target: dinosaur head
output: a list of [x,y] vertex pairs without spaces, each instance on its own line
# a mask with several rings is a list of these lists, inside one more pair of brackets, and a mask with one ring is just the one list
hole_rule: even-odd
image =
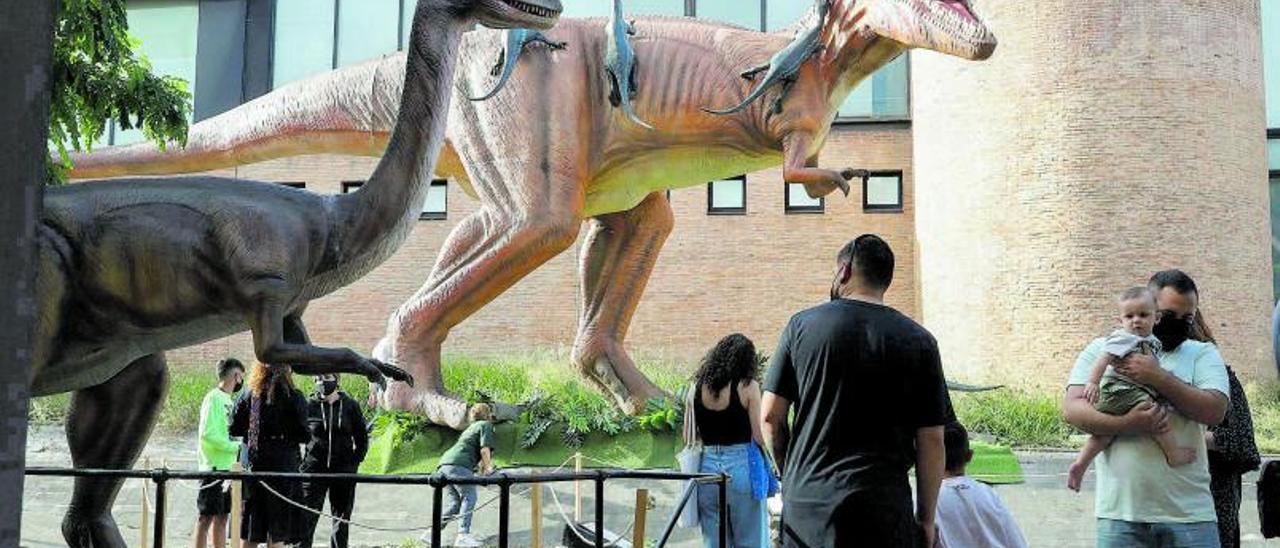
[[912,48],[922,48],[970,60],[985,60],[992,55],[997,44],[996,38],[973,9],[969,0],[819,0],[836,2],[853,8],[851,12],[863,12],[868,30]]
[[472,16],[482,25],[492,28],[523,28],[545,30],[555,25],[562,10],[561,0],[450,0],[464,5],[464,9],[472,9]]

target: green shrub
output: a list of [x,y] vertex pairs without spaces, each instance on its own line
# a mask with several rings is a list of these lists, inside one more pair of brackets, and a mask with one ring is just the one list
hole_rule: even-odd
[[971,394],[953,394],[953,402],[958,419],[971,431],[991,436],[999,443],[1012,446],[1035,447],[1069,447],[1069,437],[1074,430],[1061,419],[1059,398],[1047,394],[1013,389],[1002,389],[991,392]]

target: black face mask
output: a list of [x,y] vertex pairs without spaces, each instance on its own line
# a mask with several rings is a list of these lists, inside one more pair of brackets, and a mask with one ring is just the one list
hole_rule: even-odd
[[240,380],[234,385],[232,393],[236,393],[240,392],[243,388],[244,384],[244,380]]
[[1172,351],[1189,338],[1190,327],[1190,323],[1183,319],[1175,317],[1173,314],[1163,314],[1159,323],[1154,326],[1152,334],[1160,340],[1163,351]]
[[326,380],[319,383],[320,393],[325,396],[329,396],[337,390],[338,386],[338,382],[333,380]]

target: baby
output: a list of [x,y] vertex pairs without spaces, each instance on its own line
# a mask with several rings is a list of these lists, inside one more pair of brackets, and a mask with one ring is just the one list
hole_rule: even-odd
[[[1160,395],[1152,389],[1117,372],[1111,365],[1135,352],[1155,356],[1162,350],[1159,340],[1151,334],[1159,319],[1154,295],[1147,287],[1134,287],[1124,292],[1119,299],[1121,328],[1108,335],[1101,356],[1094,365],[1084,391],[1084,396],[1100,412],[1112,415],[1124,415],[1137,405],[1147,402],[1158,403]],[[1084,475],[1094,459],[1112,443],[1114,436],[1091,435],[1069,470],[1067,487],[1078,492]],[[1172,468],[1192,463],[1196,458],[1195,448],[1179,447],[1171,430],[1154,438]]]

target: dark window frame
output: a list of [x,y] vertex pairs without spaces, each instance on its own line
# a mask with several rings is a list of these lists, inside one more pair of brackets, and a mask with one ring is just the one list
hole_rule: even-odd
[[307,190],[307,183],[303,181],[281,181],[277,183],[284,186],[301,190]]
[[[879,170],[870,172],[867,178],[863,180],[862,187],[862,195],[863,211],[867,213],[902,213],[905,208],[904,183],[904,174],[903,170]],[[898,202],[896,205],[874,204],[869,204],[869,195],[868,191],[871,179],[877,177],[896,177],[898,183],[897,188]]]
[[343,181],[341,184],[341,193],[345,195],[353,192],[360,189],[368,181]]
[[[736,176],[723,178],[715,181],[708,181],[706,185],[707,189],[707,215],[724,216],[739,216],[746,215],[747,211],[747,201],[746,174]],[[739,207],[720,207],[718,208],[714,206],[714,183],[722,181],[736,181],[741,181],[743,191],[742,194],[742,205]]]
[[797,205],[793,206],[790,201],[792,185],[797,185],[803,187],[803,183],[791,183],[783,182],[784,198],[784,212],[787,214],[825,214],[825,197],[818,197],[818,205]]
[[[440,186],[444,187],[445,191],[444,211],[440,212],[428,212],[424,210],[420,212],[419,220],[428,221],[440,221],[447,220],[448,216],[448,179],[433,179],[430,184],[431,187]],[[429,187],[428,192],[431,192]]]

